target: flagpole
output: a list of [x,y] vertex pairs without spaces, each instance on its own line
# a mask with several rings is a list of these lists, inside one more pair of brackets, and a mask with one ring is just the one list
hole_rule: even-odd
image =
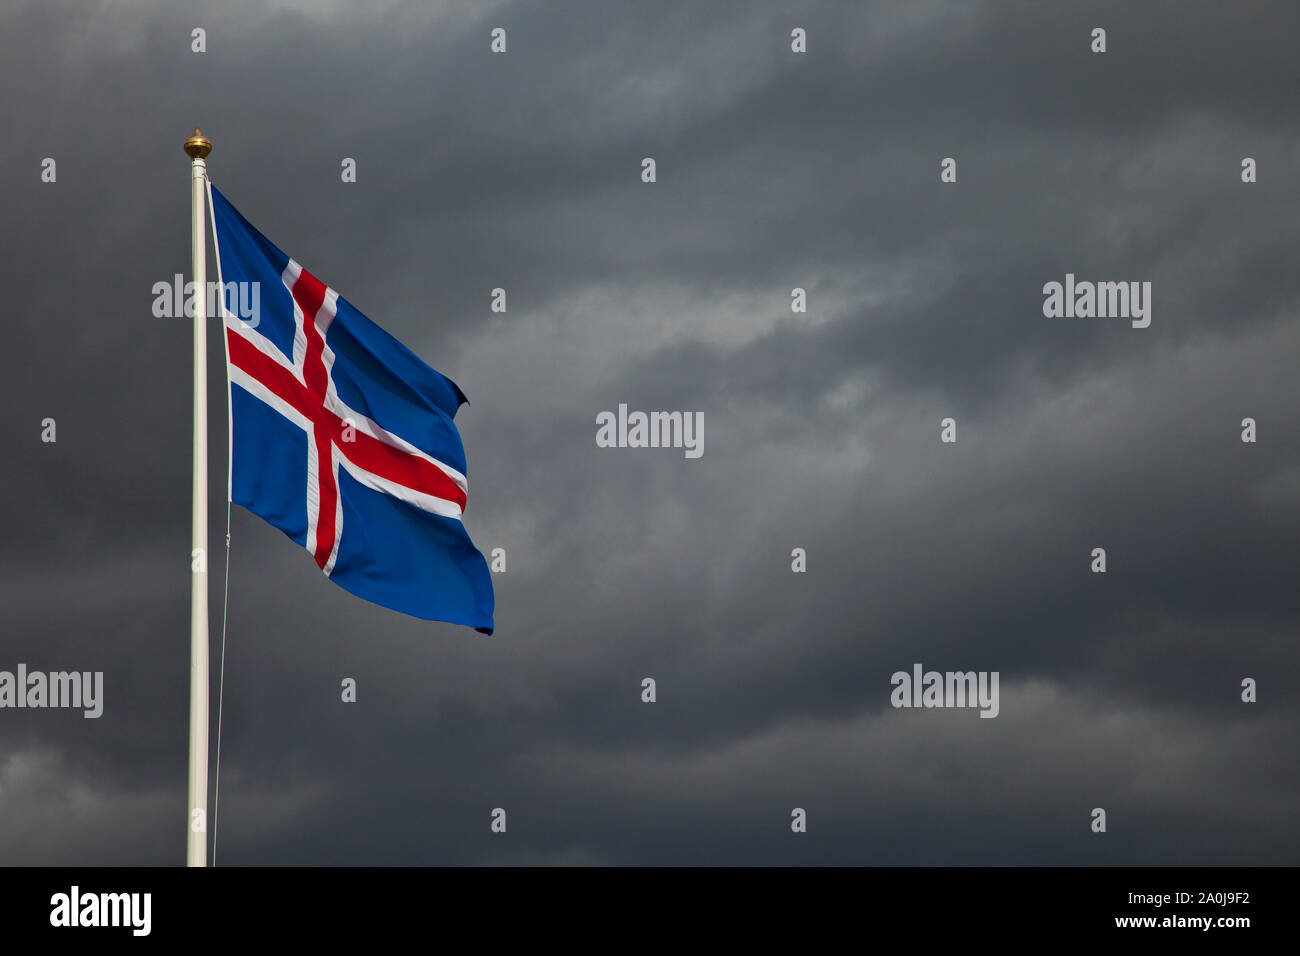
[[206,247],[205,242],[206,158],[213,146],[196,126],[194,135],[185,141],[184,150],[191,159],[192,177],[193,377],[193,441],[190,708],[188,790],[188,822],[187,866],[206,867],[209,694],[207,473]]

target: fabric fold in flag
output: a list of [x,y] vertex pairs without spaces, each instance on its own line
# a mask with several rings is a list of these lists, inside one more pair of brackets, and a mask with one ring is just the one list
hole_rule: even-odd
[[[224,301],[224,328],[229,354],[231,429],[231,499],[302,545],[333,582],[365,600],[420,618],[467,625],[489,635],[493,629],[494,598],[489,569],[462,523],[468,492],[466,456],[453,418],[467,399],[462,391],[263,236],[213,187],[211,191]],[[229,289],[257,289],[255,314],[248,316],[226,299]]]

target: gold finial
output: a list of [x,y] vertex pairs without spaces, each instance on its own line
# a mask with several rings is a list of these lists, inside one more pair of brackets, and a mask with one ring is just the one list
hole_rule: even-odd
[[194,135],[185,141],[184,148],[186,154],[192,158],[204,158],[211,152],[212,144],[201,132],[199,128],[195,127]]

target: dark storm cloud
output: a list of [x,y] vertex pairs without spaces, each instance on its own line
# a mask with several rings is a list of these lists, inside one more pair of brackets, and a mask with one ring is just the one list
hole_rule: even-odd
[[[221,862],[1295,863],[1297,855],[1295,588],[1300,459],[1293,378],[1297,351],[1295,9],[1273,5],[819,4],[797,13],[749,4],[394,4],[362,10],[304,2],[207,8],[138,3],[75,10],[28,3],[0,14],[6,268],[14,340],[5,360],[6,533],[0,550],[5,666],[104,670],[105,717],[0,710],[0,858],[8,862],[178,862],[181,852],[188,683],[189,325],[151,316],[152,283],[189,270],[187,173],[178,143],[196,122],[213,136],[212,178],[255,224],[465,389],[473,404],[459,415],[473,482],[466,522],[480,548],[506,547],[494,637],[403,618],[335,589],[282,534],[235,509],[222,765]],[[1002,715],[891,710],[888,675],[912,665],[1002,671]],[[704,411],[705,456],[596,449],[595,413],[618,406]],[[1153,323],[1043,319],[1041,287],[1064,276],[1153,281]],[[213,376],[213,496],[220,496],[225,398]],[[1112,834],[1087,833],[1092,806],[1110,810]],[[1241,676],[1261,679],[1260,704],[1238,703]],[[793,806],[810,810],[806,840],[787,831]],[[1108,27],[1110,53],[1088,53],[1088,30]],[[509,30],[509,54],[488,54],[488,30]],[[958,157],[959,184],[937,182],[943,156]],[[790,27],[809,29],[808,55],[789,52]],[[507,837],[487,832],[495,806],[510,812]],[[957,445],[938,443],[939,419],[958,419]],[[789,313],[792,287],[809,289],[809,314]],[[1244,155],[1260,160],[1260,182],[1239,183]],[[1244,416],[1260,421],[1258,445],[1237,440]],[[1086,572],[1096,546],[1108,548],[1108,575]],[[42,157],[58,158],[58,184],[38,182]],[[659,183],[639,183],[641,157],[657,158]],[[509,313],[488,313],[493,287],[508,289]],[[338,182],[342,157],[358,159],[358,183]],[[338,702],[342,677],[358,679],[358,703]],[[645,675],[659,680],[659,703],[639,703]],[[808,574],[790,574],[793,546],[808,549]],[[208,54],[189,52],[192,27],[208,30]],[[45,416],[58,420],[58,444],[38,442]],[[225,516],[212,509],[214,553]]]

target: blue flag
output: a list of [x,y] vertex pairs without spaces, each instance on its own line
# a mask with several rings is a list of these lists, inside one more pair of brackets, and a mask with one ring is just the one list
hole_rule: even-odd
[[267,521],[306,549],[330,580],[365,600],[420,618],[462,624],[492,634],[494,599],[489,570],[461,522],[467,496],[466,459],[453,416],[467,399],[455,383],[432,368],[260,234],[214,187],[212,197],[222,283],[231,388],[232,500]]

